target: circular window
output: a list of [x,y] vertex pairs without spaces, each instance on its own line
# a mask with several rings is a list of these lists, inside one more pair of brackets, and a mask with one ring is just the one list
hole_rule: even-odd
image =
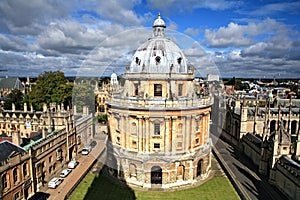
[[160,56],[157,56],[155,59],[157,63],[159,63],[161,59]]

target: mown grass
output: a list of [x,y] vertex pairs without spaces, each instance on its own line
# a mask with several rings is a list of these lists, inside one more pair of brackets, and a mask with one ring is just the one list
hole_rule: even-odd
[[165,200],[172,199],[185,200],[194,199],[212,200],[210,199],[219,200],[234,200],[240,198],[227,178],[223,177],[216,177],[197,187],[189,189],[172,192],[168,192],[144,191],[134,190],[128,187],[117,184],[110,181],[106,176],[100,175],[88,174],[78,186],[74,191],[69,198],[71,200],[90,200],[99,199],[120,200],[127,199],[129,200],[138,199],[142,200],[153,199],[157,200],[161,199]]

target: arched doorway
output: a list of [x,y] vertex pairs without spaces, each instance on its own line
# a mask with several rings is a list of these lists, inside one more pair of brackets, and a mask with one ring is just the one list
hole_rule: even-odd
[[153,166],[151,169],[151,184],[162,184],[162,168],[158,166]]
[[197,166],[197,176],[200,176],[202,172],[203,159],[202,161],[202,159],[198,161]]

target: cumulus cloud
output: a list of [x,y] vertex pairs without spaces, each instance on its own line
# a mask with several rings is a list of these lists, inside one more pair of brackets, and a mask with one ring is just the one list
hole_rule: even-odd
[[[8,31],[15,33],[21,34],[28,33],[33,33],[35,28],[40,28],[39,24],[47,24],[52,20],[67,17],[69,10],[74,8],[75,4],[70,1],[64,1],[59,3],[59,6],[57,1],[37,0],[29,1],[31,2],[20,0],[4,0],[0,2],[0,24],[5,27],[6,27]],[[40,29],[36,30],[39,31]]]
[[96,11],[104,18],[115,21],[115,22],[123,24],[132,26],[135,25],[140,25],[144,20],[143,16],[137,16],[137,14],[132,10],[136,5],[141,3],[141,0],[124,0],[120,1],[116,0],[111,0],[113,1],[100,1],[98,7],[97,5]]
[[223,10],[235,7],[241,4],[241,2],[234,1],[220,0],[211,1],[209,0],[200,0],[202,1],[196,0],[188,0],[184,1],[176,0],[163,0],[165,1],[157,0],[148,0],[147,2],[148,6],[157,9],[162,10],[167,13],[174,12],[174,10],[179,11],[177,12],[191,11],[198,8],[204,8],[214,10]]
[[184,33],[191,36],[195,36],[199,34],[201,31],[201,30],[197,28],[192,28],[190,27],[186,29],[185,28]]

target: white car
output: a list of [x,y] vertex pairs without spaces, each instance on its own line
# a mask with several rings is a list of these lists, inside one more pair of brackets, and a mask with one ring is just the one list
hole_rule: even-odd
[[88,155],[91,150],[91,147],[84,147],[82,150],[82,155]]
[[68,174],[73,170],[69,169],[65,169],[60,173],[60,177],[65,178],[67,175],[68,177]]
[[74,159],[68,163],[68,168],[74,169],[78,164],[78,162]]
[[55,178],[51,179],[48,183],[48,187],[51,188],[55,189],[56,187],[62,183],[63,179],[61,178]]

